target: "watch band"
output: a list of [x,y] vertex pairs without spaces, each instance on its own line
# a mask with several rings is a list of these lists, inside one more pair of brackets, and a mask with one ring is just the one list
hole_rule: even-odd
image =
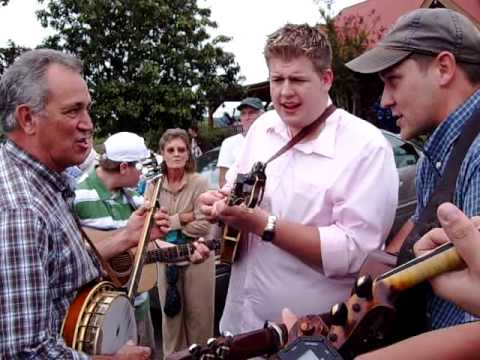
[[269,242],[273,241],[275,235],[277,219],[279,219],[274,215],[269,215],[267,219],[267,223],[265,228],[261,236],[262,240]]

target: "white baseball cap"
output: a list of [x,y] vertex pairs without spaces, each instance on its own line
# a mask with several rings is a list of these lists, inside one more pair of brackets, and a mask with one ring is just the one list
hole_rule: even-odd
[[149,156],[149,151],[146,146],[143,138],[131,132],[119,132],[109,137],[104,143],[105,149],[105,155],[108,159],[119,162],[131,162],[143,160]]

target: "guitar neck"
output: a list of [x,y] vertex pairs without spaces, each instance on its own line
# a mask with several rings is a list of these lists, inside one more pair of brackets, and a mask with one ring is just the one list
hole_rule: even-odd
[[465,264],[458,253],[453,244],[449,242],[438,247],[429,253],[414,259],[377,277],[375,281],[377,283],[381,282],[385,284],[395,292],[400,292],[408,289],[420,283],[443,273],[464,268]]
[[[169,247],[152,250],[148,251],[145,261],[145,263],[164,262],[177,262],[181,261],[186,260],[193,254],[195,250],[195,246],[191,242],[186,244],[178,245]],[[214,250],[217,246],[218,240],[207,240],[203,242],[210,250]]]

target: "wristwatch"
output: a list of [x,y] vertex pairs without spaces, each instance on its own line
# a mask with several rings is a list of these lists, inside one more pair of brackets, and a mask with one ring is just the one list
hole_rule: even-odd
[[266,227],[265,227],[261,237],[263,241],[270,242],[272,242],[275,236],[276,226],[277,220],[277,216],[273,215],[269,215],[271,216],[268,216]]

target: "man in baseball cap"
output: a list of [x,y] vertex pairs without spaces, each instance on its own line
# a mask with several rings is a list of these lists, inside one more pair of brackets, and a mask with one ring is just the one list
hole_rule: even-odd
[[[431,134],[424,148],[425,156],[419,165],[417,184],[417,208],[415,214],[403,227],[386,249],[396,253],[418,220],[420,212],[425,208],[439,179],[445,170],[446,161],[449,157],[455,142],[461,135],[464,125],[480,107],[480,32],[468,18],[453,10],[436,8],[438,9],[418,9],[399,18],[387,35],[375,47],[345,65],[352,70],[361,73],[378,73],[385,84],[381,101],[382,106],[390,108],[401,130],[401,136],[407,140],[423,134]],[[454,198],[455,204],[469,216],[480,215],[480,175],[478,159],[480,159],[480,141],[476,138],[465,157],[457,180]],[[439,328],[468,321],[470,316],[452,305],[435,298],[428,303],[432,328]]]
[[254,97],[247,97],[241,101],[237,108],[240,112],[240,119],[242,126],[242,133],[237,134],[224,139],[221,146],[217,163],[217,167],[219,168],[219,184],[221,188],[225,183],[225,176],[227,171],[234,163],[238,154],[239,154],[244,142],[245,136],[251,126],[255,121],[264,111],[264,107],[261,99]]

